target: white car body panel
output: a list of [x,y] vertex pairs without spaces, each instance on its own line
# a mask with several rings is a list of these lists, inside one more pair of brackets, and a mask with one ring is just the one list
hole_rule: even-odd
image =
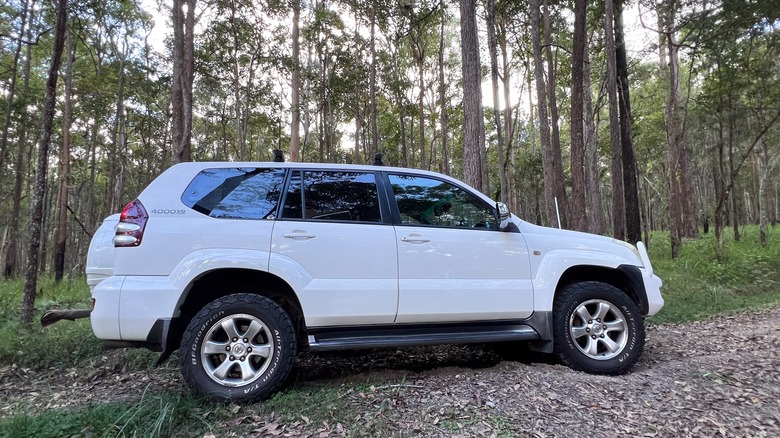
[[121,335],[121,340],[145,341],[155,322],[159,319],[166,319],[174,315],[181,292],[172,284],[167,276],[127,276],[122,287],[119,312]]
[[[202,249],[225,249],[269,251],[271,234],[274,225],[273,221],[261,220],[217,219],[203,216],[197,213],[198,217],[174,217],[149,213],[149,217],[141,246],[133,247],[117,248],[115,252],[115,264],[114,271],[116,275],[170,275],[174,268],[192,252]],[[267,270],[267,262],[258,268]]]
[[528,253],[522,235],[518,233],[507,233],[495,230],[426,227],[404,225],[396,227],[399,256],[399,275],[400,279],[398,323],[453,322],[481,320],[516,319],[528,317],[533,311],[533,296]]
[[123,276],[112,276],[97,284],[92,290],[92,297],[94,301],[94,307],[90,315],[90,321],[93,332],[97,338],[111,340],[121,340],[120,321],[120,303],[121,293],[125,277]]
[[87,283],[91,291],[100,282],[112,276],[114,272],[114,259],[115,249],[113,243],[113,239],[115,235],[114,227],[118,223],[120,215],[116,214],[106,217],[92,237],[86,261],[86,267]]
[[[398,264],[393,227],[380,224],[301,221],[295,220],[278,220],[274,228],[271,251],[274,255],[271,259],[269,271],[287,281],[292,280],[300,286],[294,289],[303,308],[307,326],[313,327],[333,325],[388,324],[394,321],[398,306]],[[306,278],[309,282],[294,281],[299,276]]]

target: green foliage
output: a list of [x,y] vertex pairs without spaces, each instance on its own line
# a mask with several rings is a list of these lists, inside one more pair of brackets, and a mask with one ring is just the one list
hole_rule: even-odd
[[691,321],[726,313],[731,313],[773,305],[780,303],[780,242],[776,239],[770,239],[769,246],[761,248],[758,244],[758,229],[754,226],[743,229],[742,240],[733,241],[733,234],[725,233],[724,251],[725,257],[721,262],[716,259],[716,242],[711,234],[684,242],[679,260],[671,259],[668,233],[661,232],[653,233],[651,237],[650,256],[657,274],[664,282],[662,291],[666,304],[660,313],[649,320],[654,323]]
[[[23,368],[46,368],[54,367],[59,369],[76,364],[84,360],[99,355],[100,343],[92,334],[88,319],[58,322],[56,327],[42,328],[37,323],[32,329],[25,329],[19,325],[19,315],[23,285],[22,279],[17,280],[0,282],[0,358],[0,364],[14,364]],[[57,285],[52,278],[40,278],[39,283],[39,296],[36,301],[36,314],[38,318],[45,310],[52,309],[91,308],[89,292],[83,278],[67,279]],[[35,339],[35,345],[45,345],[47,348],[30,348],[30,339]]]
[[132,403],[106,403],[73,410],[62,410],[48,411],[44,413],[28,411],[7,419],[0,419],[0,435],[10,438],[57,438],[67,436],[122,437],[172,437],[201,436],[209,427],[202,418],[209,405],[199,401],[186,394],[164,392],[155,394],[146,391],[139,401]]

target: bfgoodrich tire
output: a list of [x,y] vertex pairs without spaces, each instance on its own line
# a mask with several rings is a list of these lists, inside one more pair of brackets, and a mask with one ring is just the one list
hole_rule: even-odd
[[208,304],[192,318],[183,336],[179,352],[181,372],[186,382],[195,394],[215,399],[238,402],[249,402],[266,399],[278,389],[292,370],[296,353],[296,335],[289,316],[279,305],[266,297],[250,294],[232,294],[218,299]]
[[554,351],[563,363],[574,369],[596,374],[618,375],[626,372],[635,364],[641,355],[645,341],[644,323],[637,306],[628,296],[618,289],[608,284],[597,282],[582,282],[567,285],[555,299],[553,320],[554,328]]

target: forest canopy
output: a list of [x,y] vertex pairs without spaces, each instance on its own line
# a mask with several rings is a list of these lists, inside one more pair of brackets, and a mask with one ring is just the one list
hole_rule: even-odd
[[[729,225],[738,239],[742,224],[759,224],[763,243],[780,215],[780,3],[776,0],[636,0],[630,1],[476,0],[168,0],[164,2],[59,0],[7,0],[0,7],[0,123],[0,218],[3,274],[10,278],[33,266],[58,275],[82,271],[91,234],[103,218],[122,209],[145,185],[172,163],[189,160],[271,160],[277,148],[291,161],[369,163],[381,151],[386,164],[434,170],[453,175],[510,206],[513,212],[527,221],[554,226],[561,227],[609,235],[635,243],[652,230],[669,229],[674,257],[684,239],[714,229],[717,240]],[[645,34],[639,47],[630,35]]]

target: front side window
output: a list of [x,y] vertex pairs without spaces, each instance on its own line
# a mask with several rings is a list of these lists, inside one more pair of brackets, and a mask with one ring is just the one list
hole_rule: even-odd
[[296,219],[342,221],[381,222],[381,216],[376,182],[374,173],[326,171],[294,171],[289,184],[283,214],[283,218]]
[[284,171],[280,169],[246,168],[216,168],[202,170],[189,185],[182,196],[182,202],[189,207],[203,214],[217,218],[244,219],[274,219],[284,179]]
[[402,224],[447,227],[495,229],[499,228],[494,209],[479,198],[461,188],[447,182],[431,178],[406,175],[389,175],[390,181],[401,218]]

